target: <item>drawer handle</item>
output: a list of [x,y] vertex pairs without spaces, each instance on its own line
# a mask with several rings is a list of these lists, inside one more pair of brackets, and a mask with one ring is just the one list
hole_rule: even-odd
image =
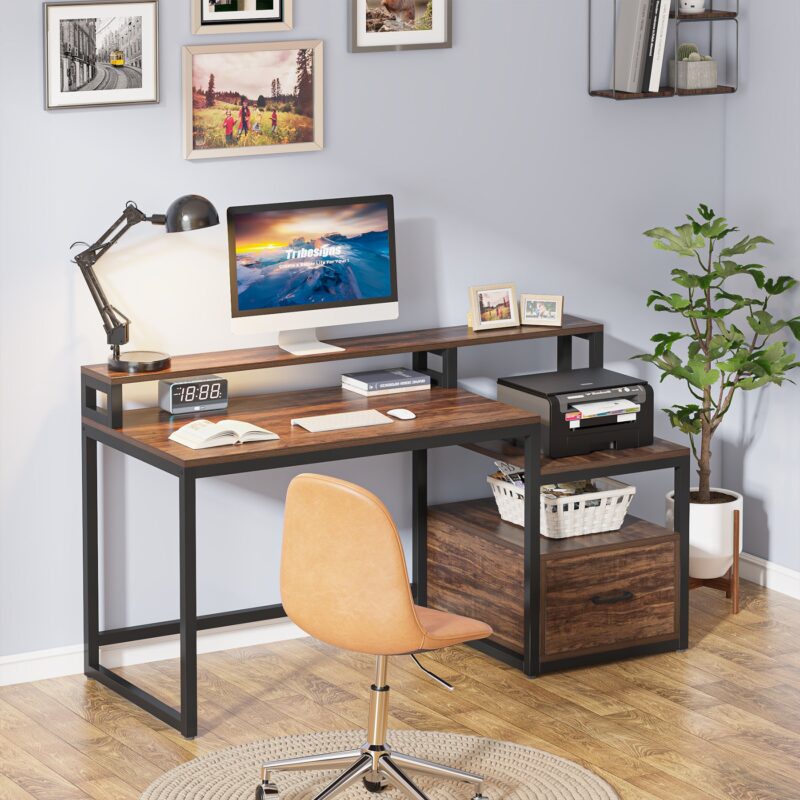
[[596,605],[607,605],[630,601],[634,599],[634,594],[631,592],[626,590],[615,594],[607,595],[596,595],[591,598],[592,603]]

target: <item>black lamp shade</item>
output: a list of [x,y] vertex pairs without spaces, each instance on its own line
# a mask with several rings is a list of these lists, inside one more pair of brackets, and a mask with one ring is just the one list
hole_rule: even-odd
[[215,226],[220,222],[218,212],[212,203],[204,197],[197,195],[186,195],[173,202],[166,213],[166,229],[167,233],[182,232],[188,232]]

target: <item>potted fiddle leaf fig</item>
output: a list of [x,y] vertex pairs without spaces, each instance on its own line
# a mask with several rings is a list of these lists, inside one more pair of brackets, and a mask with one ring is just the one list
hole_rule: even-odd
[[[688,435],[698,467],[699,484],[691,491],[690,534],[690,575],[694,578],[709,579],[722,577],[733,564],[732,524],[734,510],[742,512],[743,498],[736,492],[712,486],[712,444],[738,393],[757,390],[768,385],[782,385],[790,371],[800,366],[800,362],[788,349],[788,335],[800,340],[800,317],[784,320],[772,315],[773,300],[795,288],[797,281],[791,276],[768,277],[765,266],[751,262],[750,252],[773,243],[761,236],[732,236],[739,231],[706,205],[698,207],[698,219],[688,214],[688,222],[672,230],[658,227],[645,232],[657,248],[688,261],[685,266],[672,269],[671,278],[679,290],[669,293],[653,289],[647,305],[676,321],[667,332],[653,336],[654,352],[636,357],[657,367],[665,378],[682,380],[690,396],[686,402],[664,409],[674,427]],[[672,517],[672,493],[668,497],[668,519]]]

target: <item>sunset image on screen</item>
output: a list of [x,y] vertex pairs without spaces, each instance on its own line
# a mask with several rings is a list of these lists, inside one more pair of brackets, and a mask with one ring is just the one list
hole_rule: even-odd
[[389,231],[389,212],[384,202],[300,209],[282,209],[236,214],[233,219],[236,277],[239,312],[258,311],[325,304],[389,299],[393,294]]

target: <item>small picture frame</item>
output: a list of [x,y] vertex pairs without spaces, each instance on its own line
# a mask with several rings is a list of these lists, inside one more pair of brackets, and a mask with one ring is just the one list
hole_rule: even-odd
[[197,35],[239,33],[266,33],[293,29],[293,0],[192,0],[192,33]]
[[524,294],[520,297],[521,315],[521,324],[525,326],[540,326],[561,327],[563,323],[564,296]]
[[323,95],[323,43],[318,40],[218,45],[199,45],[183,47],[184,156],[189,160],[249,156],[322,150],[324,143]]
[[158,24],[158,0],[104,0],[104,2],[48,2],[44,4],[45,106],[46,110],[146,104],[159,103]]
[[480,331],[519,326],[519,308],[517,300],[516,287],[512,284],[496,284],[490,285],[471,287],[469,291],[471,312],[470,323],[473,331]]
[[445,48],[452,48],[453,10],[453,0],[348,0],[350,23],[350,52],[358,53]]

